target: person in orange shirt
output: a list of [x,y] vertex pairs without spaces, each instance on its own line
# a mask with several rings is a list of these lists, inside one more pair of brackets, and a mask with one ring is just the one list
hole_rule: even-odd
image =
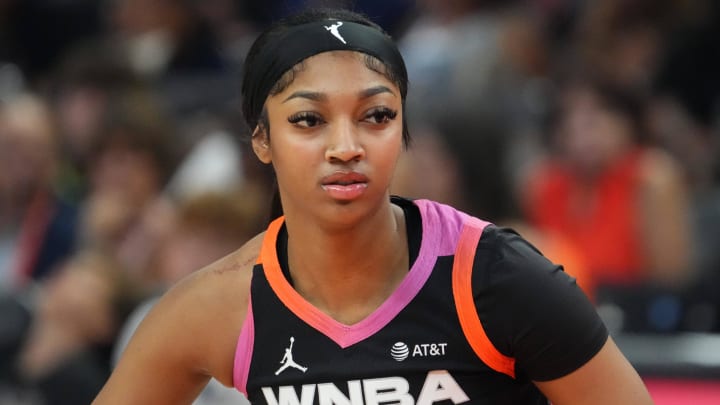
[[643,102],[622,90],[597,80],[579,79],[568,83],[561,93],[556,127],[552,135],[553,154],[531,171],[523,200],[523,207],[531,223],[541,229],[558,233],[578,246],[586,260],[593,279],[600,285],[630,286],[645,283],[656,283],[667,286],[682,285],[690,276],[690,257],[688,197],[679,167],[667,153],[644,142]]

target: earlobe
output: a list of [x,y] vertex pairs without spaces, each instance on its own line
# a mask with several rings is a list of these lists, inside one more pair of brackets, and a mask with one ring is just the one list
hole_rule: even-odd
[[266,164],[268,164],[272,162],[271,152],[266,131],[259,126],[257,126],[253,132],[252,137],[252,142],[253,150],[260,161]]

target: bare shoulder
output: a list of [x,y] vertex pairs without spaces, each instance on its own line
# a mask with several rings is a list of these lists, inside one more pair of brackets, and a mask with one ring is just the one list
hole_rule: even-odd
[[236,343],[247,312],[252,271],[261,247],[263,234],[259,234],[236,251],[198,271],[183,280],[167,293],[157,311],[166,319],[162,323],[171,322],[173,327],[184,329],[185,333],[179,330],[177,335],[187,340],[188,347],[197,349],[197,363],[220,381],[227,384],[231,383],[231,367]]
[[[197,271],[187,277],[176,285],[170,292],[180,295],[190,293],[202,294],[207,293],[213,294],[216,290],[210,287],[222,287],[229,288],[229,283],[237,287],[236,282],[249,282],[253,266],[256,262],[259,255],[264,233],[255,236],[236,251]],[[239,292],[235,289],[235,293]]]
[[232,372],[235,348],[247,311],[252,270],[261,246],[263,234],[259,234],[235,252],[190,275],[170,289],[158,302],[141,323],[130,341],[113,373],[94,404],[134,403],[141,404],[160,404],[187,403],[197,395],[211,376],[226,385],[232,385]]

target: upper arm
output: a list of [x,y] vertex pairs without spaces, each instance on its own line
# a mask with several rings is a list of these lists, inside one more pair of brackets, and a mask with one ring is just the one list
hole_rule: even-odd
[[553,380],[534,383],[554,405],[569,405],[581,403],[585,405],[604,405],[609,404],[626,405],[640,405],[653,403],[641,379],[617,347],[610,337],[601,350],[589,361],[578,369],[565,376]]
[[203,371],[203,365],[198,360],[203,344],[192,345],[188,336],[198,336],[195,329],[200,311],[188,305],[190,298],[194,293],[189,286],[181,286],[172,290],[162,298],[141,323],[125,349],[112,375],[96,399],[94,404],[119,404],[123,403],[150,404],[189,404],[198,394],[209,379],[209,375]]
[[590,301],[573,279],[558,266],[545,259],[530,245],[517,235],[510,232],[495,229],[485,233],[476,257],[477,276],[472,277],[478,315],[492,343],[501,353],[514,359],[516,372],[533,380],[551,380],[574,371],[592,358],[601,348],[607,339],[607,330]]
[[474,281],[481,298],[478,302],[479,316],[487,324],[490,338],[498,349],[505,354],[514,357],[516,370],[533,381],[554,405],[577,404],[652,404],[641,379],[613,342],[593,306],[572,279],[557,266],[545,259],[525,241],[509,232],[498,232],[496,245],[485,244],[485,256],[491,256],[489,252],[497,253],[494,262],[486,263],[487,270],[485,277]]
[[93,404],[137,404],[142,405],[191,404],[212,376],[226,385],[231,385],[235,349],[247,308],[252,269],[259,247],[260,238],[256,238],[235,253],[191,275],[176,285],[163,296],[143,320],[127,346],[111,376]]

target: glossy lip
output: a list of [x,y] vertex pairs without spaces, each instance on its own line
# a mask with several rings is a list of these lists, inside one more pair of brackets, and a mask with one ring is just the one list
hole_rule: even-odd
[[340,172],[336,172],[321,179],[321,186],[336,185],[349,185],[357,183],[368,183],[368,177],[361,173],[353,171],[344,171]]
[[337,172],[325,177],[321,181],[321,187],[330,197],[337,200],[348,201],[358,198],[366,191],[369,179],[368,177],[361,173],[350,171],[348,172]]

